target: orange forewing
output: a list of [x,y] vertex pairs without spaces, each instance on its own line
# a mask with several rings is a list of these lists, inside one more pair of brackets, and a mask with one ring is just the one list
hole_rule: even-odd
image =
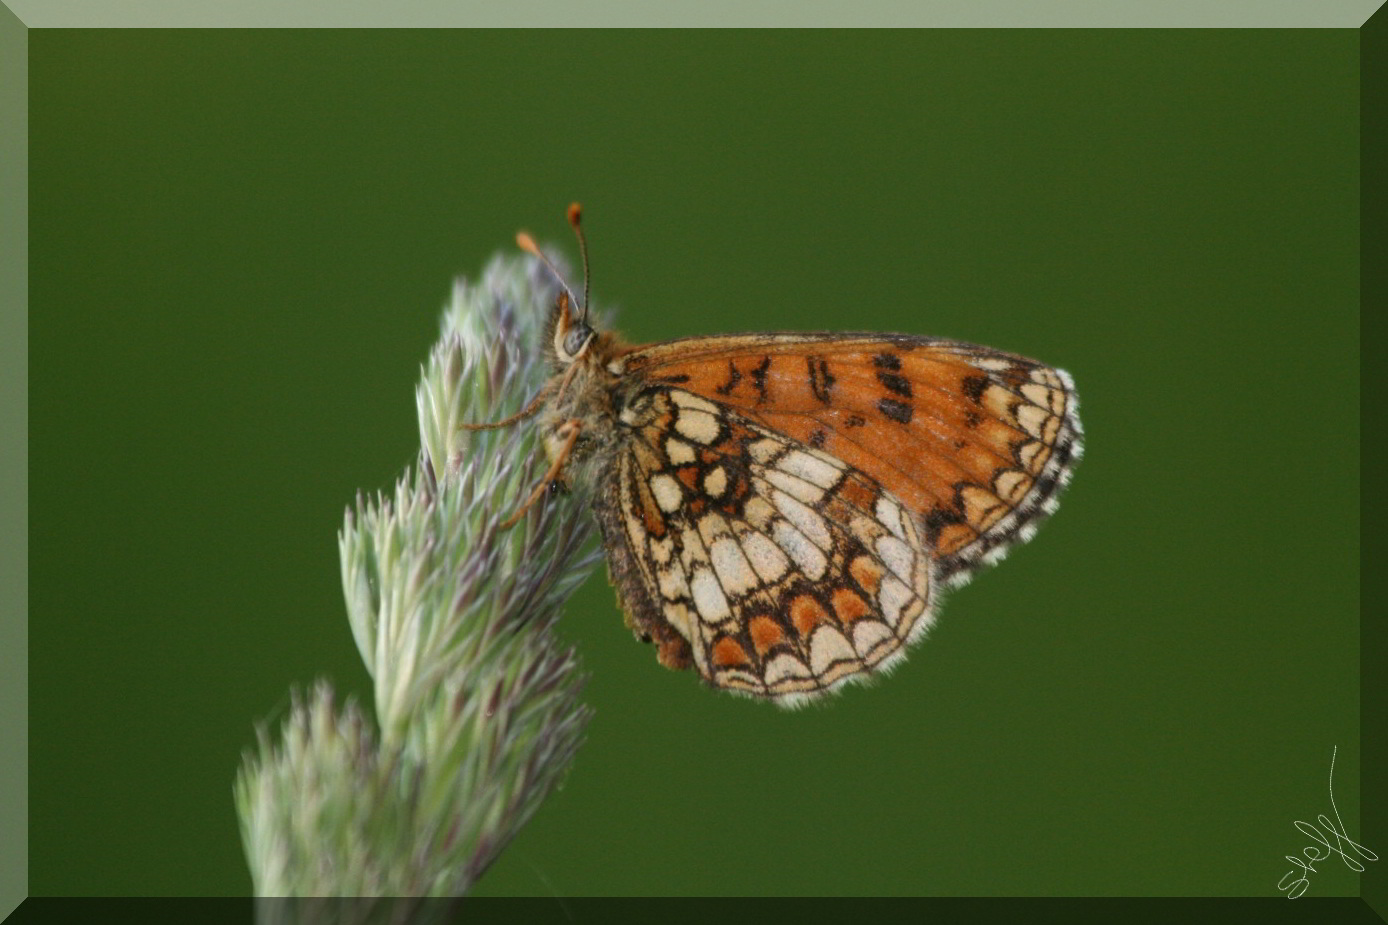
[[1073,396],[1057,371],[1022,356],[947,340],[881,335],[762,334],[733,337],[690,338],[633,350],[624,357],[625,370],[657,383],[673,385],[727,406],[763,426],[834,455],[887,489],[922,517],[936,556],[954,556],[982,537],[1012,511],[1032,507],[1055,487],[1042,477],[1057,444],[1068,453],[1067,428],[1073,421]]

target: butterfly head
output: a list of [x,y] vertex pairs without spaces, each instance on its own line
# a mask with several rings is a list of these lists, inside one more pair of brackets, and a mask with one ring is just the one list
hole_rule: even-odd
[[597,336],[596,331],[586,322],[586,312],[579,314],[574,313],[568,290],[560,291],[556,304],[551,327],[553,331],[552,348],[556,359],[561,366],[567,366],[573,363],[586,353]]
[[517,245],[542,261],[560,283],[561,287],[550,326],[554,356],[561,368],[571,366],[581,357],[594,352],[590,349],[598,335],[587,322],[589,298],[589,268],[586,241],[581,226],[581,206],[575,202],[568,207],[567,218],[578,239],[583,263],[584,296],[580,308],[575,307],[576,300],[573,292],[554,265],[539,248],[527,233],[521,231],[517,236]]

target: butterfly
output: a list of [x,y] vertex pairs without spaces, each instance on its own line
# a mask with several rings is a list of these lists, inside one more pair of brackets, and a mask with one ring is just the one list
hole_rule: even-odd
[[537,413],[550,469],[508,525],[551,490],[576,485],[588,490],[603,540],[610,577],[629,628],[671,669],[693,668],[710,686],[791,706],[890,669],[933,623],[936,597],[1030,537],[1051,512],[1083,449],[1074,382],[1066,372],[1015,354],[952,340],[901,334],[773,333],[693,337],[636,347],[588,324],[588,258],[577,203],[567,211],[584,259],[583,305],[528,235],[517,235],[518,245],[547,264],[561,284],[546,338],[554,375],[532,403],[516,416],[469,429],[508,426]]

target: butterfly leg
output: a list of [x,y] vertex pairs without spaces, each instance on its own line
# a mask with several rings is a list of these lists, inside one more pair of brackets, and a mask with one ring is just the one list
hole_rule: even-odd
[[529,509],[543,497],[562,470],[570,455],[581,431],[581,423],[577,418],[567,420],[559,425],[555,434],[564,440],[549,469],[533,492],[513,515],[499,526],[504,529],[514,526]]
[[521,411],[516,414],[497,422],[478,424],[460,423],[459,427],[464,430],[476,431],[502,428],[518,422],[533,415],[539,411],[547,397],[548,389],[544,389]]

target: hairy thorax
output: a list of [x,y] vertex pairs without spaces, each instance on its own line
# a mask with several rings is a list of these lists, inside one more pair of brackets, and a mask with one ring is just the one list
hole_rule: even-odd
[[552,464],[563,455],[568,427],[576,425],[580,431],[570,451],[560,479],[566,486],[591,487],[603,472],[611,469],[635,422],[631,408],[643,404],[633,392],[633,383],[621,375],[621,365],[617,357],[627,348],[611,335],[599,335],[584,353],[553,377],[547,387],[555,392],[541,415],[540,425],[547,457]]

